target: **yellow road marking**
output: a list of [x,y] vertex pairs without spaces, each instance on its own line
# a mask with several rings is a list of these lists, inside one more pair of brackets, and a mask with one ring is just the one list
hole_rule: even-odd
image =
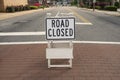
[[90,23],[90,21],[89,21],[82,16],[76,12],[70,9],[67,9],[70,11],[74,13],[76,17],[77,17],[81,20],[86,23]]

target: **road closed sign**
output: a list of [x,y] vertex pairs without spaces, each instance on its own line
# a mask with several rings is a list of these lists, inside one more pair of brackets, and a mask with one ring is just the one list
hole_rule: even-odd
[[46,39],[49,40],[61,40],[70,39],[74,39],[75,37],[75,18],[46,18]]

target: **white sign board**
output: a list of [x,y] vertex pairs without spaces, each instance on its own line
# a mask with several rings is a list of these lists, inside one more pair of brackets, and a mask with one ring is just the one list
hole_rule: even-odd
[[74,39],[75,37],[75,18],[46,18],[46,39],[49,40],[61,40],[70,39]]

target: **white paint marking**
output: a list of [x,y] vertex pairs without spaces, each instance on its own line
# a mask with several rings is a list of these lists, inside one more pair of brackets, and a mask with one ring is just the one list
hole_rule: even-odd
[[77,22],[74,24],[81,25],[94,25],[91,23],[85,23]]
[[17,45],[30,44],[47,44],[49,42],[45,41],[33,41],[31,42],[4,42],[0,43],[0,45]]
[[73,43],[78,43],[91,44],[120,44],[120,42],[111,42],[99,41],[73,41]]
[[47,16],[51,16],[52,14],[51,13],[47,13]]
[[61,13],[58,11],[55,17],[60,17],[58,15]]
[[[30,42],[1,42],[0,45],[14,45],[27,44],[47,44],[49,42],[47,41],[34,41]],[[111,44],[116,45],[120,45],[120,42],[110,42],[96,41],[73,41],[73,43],[77,43],[88,44],[106,44],[110,45]],[[69,41],[67,41],[56,41],[53,43],[65,43]]]
[[45,35],[45,31],[41,31],[43,32],[0,32],[0,36],[26,36],[29,35],[27,36],[34,35]]
[[70,15],[68,16],[72,15],[73,17],[74,13],[70,12],[72,13],[59,13],[62,15]]

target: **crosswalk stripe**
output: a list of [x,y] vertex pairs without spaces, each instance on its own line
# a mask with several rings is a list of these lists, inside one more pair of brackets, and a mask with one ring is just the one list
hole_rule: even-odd
[[26,36],[29,35],[27,36],[34,35],[45,35],[45,31],[41,31],[43,32],[0,32],[0,36]]

